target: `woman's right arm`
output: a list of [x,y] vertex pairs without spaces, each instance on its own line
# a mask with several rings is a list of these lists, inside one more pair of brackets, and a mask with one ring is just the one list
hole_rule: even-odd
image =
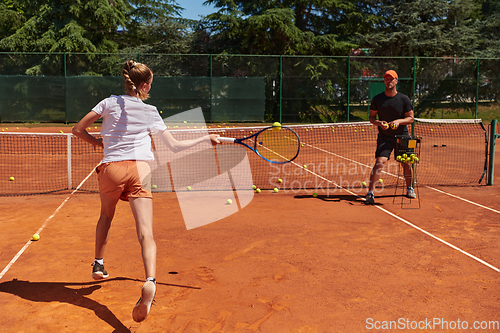
[[199,144],[203,142],[210,142],[215,145],[220,143],[218,139],[219,135],[215,134],[212,134],[197,138],[198,139],[186,140],[182,140],[180,141],[176,140],[168,130],[164,130],[160,136],[161,140],[166,144],[169,149],[175,153],[185,150]]
[[86,129],[101,117],[95,111],[91,111],[81,119],[73,128],[72,133],[76,136],[93,145],[94,146],[98,146],[103,147],[102,139],[98,139],[88,133]]

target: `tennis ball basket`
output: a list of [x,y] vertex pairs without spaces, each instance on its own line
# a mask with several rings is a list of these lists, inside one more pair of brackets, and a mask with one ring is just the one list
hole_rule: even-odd
[[[421,137],[413,137],[409,135],[396,135],[396,143],[395,152],[396,160],[398,163],[398,171],[395,189],[395,194],[393,200],[393,204],[398,204],[398,198],[400,198],[400,203],[402,208],[420,208],[419,193],[417,183],[417,167],[420,162],[420,149]],[[417,198],[410,198],[406,197],[406,183],[405,174],[404,172],[405,168],[411,168],[412,172],[412,178],[411,182]]]

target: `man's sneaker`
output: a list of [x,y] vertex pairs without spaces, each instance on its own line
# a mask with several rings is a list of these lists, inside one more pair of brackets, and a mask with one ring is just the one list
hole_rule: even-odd
[[153,301],[155,296],[156,290],[156,285],[155,281],[148,280],[144,284],[142,288],[141,298],[139,300],[136,304],[133,310],[132,316],[134,321],[139,322],[143,321],[148,315]]
[[372,192],[368,192],[366,195],[366,199],[365,204],[374,204],[374,194]]
[[106,278],[109,276],[107,271],[104,268],[104,266],[96,262],[95,262],[92,264],[93,268],[92,273],[92,277],[94,280],[98,280]]
[[414,189],[412,187],[408,187],[407,190],[406,196],[409,198],[413,198],[412,199],[416,198],[416,195]]

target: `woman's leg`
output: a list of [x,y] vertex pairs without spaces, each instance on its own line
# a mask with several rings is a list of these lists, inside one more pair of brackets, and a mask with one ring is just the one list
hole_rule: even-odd
[[153,235],[153,218],[152,199],[150,198],[140,197],[138,198],[129,198],[130,205],[136,222],[136,228],[139,241],[141,245],[143,261],[147,280],[144,284],[141,291],[141,297],[133,309],[132,316],[135,322],[142,322],[148,316],[156,291],[156,282],[155,278],[156,272],[156,246]]
[[100,195],[101,201],[101,211],[99,220],[96,227],[95,255],[95,259],[102,259],[104,255],[105,248],[108,241],[110,226],[115,213],[116,205],[119,199],[115,199],[103,194]]
[[96,227],[95,248],[95,260],[92,275],[93,279],[97,280],[107,278],[109,273],[104,269],[103,260],[105,249],[109,236],[109,232],[112,220],[114,216],[116,205],[119,200],[110,197],[104,194],[100,194],[101,202],[101,211],[99,220]]
[[151,198],[146,198],[140,197],[138,198],[129,198],[129,202],[136,222],[136,229],[142,252],[142,256],[146,275],[146,279],[150,277],[155,278],[156,274],[156,246],[153,234],[153,207]]

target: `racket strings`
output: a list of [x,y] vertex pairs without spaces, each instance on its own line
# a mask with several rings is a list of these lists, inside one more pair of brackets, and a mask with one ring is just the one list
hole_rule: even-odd
[[285,128],[281,128],[280,130],[275,130],[271,129],[261,132],[255,139],[255,147],[259,154],[265,158],[272,161],[281,162],[289,161],[296,157],[299,150],[300,141],[296,133],[289,129]]

